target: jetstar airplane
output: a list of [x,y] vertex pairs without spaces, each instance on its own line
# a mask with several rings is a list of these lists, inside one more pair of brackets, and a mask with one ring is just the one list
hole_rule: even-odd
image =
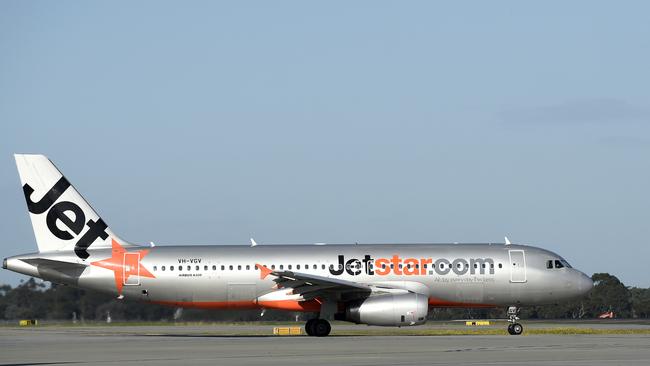
[[592,280],[555,253],[531,246],[505,244],[388,244],[366,245],[260,245],[242,246],[138,246],[119,238],[106,224],[46,156],[16,154],[15,158],[39,252],[4,259],[2,268],[56,283],[112,293],[119,299],[128,298],[173,306],[212,309],[279,309],[317,314],[305,324],[307,335],[327,336],[331,329],[329,319],[381,326],[411,326],[425,323],[429,309],[435,307],[508,307],[509,334],[520,335],[524,328],[517,321],[520,307],[556,303],[581,296],[593,288]]

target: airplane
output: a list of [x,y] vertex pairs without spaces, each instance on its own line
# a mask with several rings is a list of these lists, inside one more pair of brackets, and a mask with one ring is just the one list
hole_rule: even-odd
[[274,309],[315,314],[305,325],[305,331],[309,336],[324,337],[331,332],[331,319],[369,325],[403,327],[425,324],[430,309],[438,307],[481,308],[507,307],[508,332],[513,335],[523,334],[523,327],[518,321],[521,307],[557,303],[581,297],[593,288],[592,280],[555,253],[538,247],[513,244],[506,238],[505,244],[437,244],[259,245],[251,238],[251,245],[170,246],[135,245],[118,237],[46,156],[33,154],[14,154],[36,240],[38,251],[4,259],[2,268],[51,282],[110,293],[120,299],[132,299],[184,308],[223,309]]

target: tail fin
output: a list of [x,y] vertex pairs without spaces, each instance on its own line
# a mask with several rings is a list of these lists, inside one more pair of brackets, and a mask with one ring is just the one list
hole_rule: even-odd
[[86,201],[45,155],[14,154],[23,189],[39,252],[74,250],[75,254],[84,260],[90,256],[87,250],[91,245],[95,248],[110,248],[112,239],[124,243],[108,228],[106,224]]

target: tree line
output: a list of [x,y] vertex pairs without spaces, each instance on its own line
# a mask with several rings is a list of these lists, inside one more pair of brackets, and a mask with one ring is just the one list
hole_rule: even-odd
[[[98,321],[106,321],[108,317],[116,321],[247,321],[267,320],[271,321],[304,319],[309,315],[279,311],[240,310],[224,310],[216,311],[192,309],[181,310],[160,305],[136,301],[118,300],[113,296],[89,290],[54,284],[50,286],[31,278],[15,287],[7,285],[0,286],[0,320],[9,321],[20,319]],[[595,285],[593,290],[581,299],[559,304],[523,308],[520,316],[525,319],[571,319],[594,318],[607,311],[613,311],[617,318],[650,318],[650,288],[627,287],[616,277],[607,273],[597,273],[592,276]],[[470,318],[475,319],[486,318],[493,319],[505,317],[505,309],[433,309],[428,316],[433,320],[463,319]]]

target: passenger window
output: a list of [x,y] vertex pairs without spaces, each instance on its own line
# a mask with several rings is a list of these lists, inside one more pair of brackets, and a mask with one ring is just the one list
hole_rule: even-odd
[[271,266],[272,271],[273,270],[275,270],[275,266],[273,263]]
[[555,268],[564,268],[564,266],[559,260],[555,260]]
[[157,266],[153,266],[153,270],[156,271],[157,271]]
[[284,268],[283,264],[282,263],[279,267],[280,270],[283,270]]
[[[182,271],[182,266],[178,266],[178,270],[181,271]],[[173,270],[173,267],[169,268],[172,270]]]
[[213,265],[212,268],[213,271],[217,269],[216,265]]
[[250,265],[246,265],[246,270],[250,270]]
[[474,268],[478,268],[478,264],[475,263],[474,266]]
[[234,266],[233,268],[233,265],[229,265],[229,270],[233,270]]
[[[189,271],[191,270],[191,266],[188,265],[187,268],[188,272]],[[198,269],[198,268],[197,267],[197,269]]]
[[221,265],[221,270],[224,271],[225,270],[225,266],[223,265]]
[[316,264],[314,264],[313,267],[314,270],[318,270],[316,269],[318,268]]
[[553,260],[548,260],[547,263],[547,269],[552,269],[553,267]]
[[242,268],[241,264],[240,266],[239,264],[237,267],[238,270],[241,270]]
[[299,270],[300,270],[301,267],[299,263],[297,266],[296,264],[296,269]]
[[174,266],[170,266],[170,271],[173,271],[174,270]]
[[498,265],[499,268],[502,268],[502,264],[500,262]]
[[288,266],[289,271],[290,270],[292,269],[292,265],[290,263]]
[[[195,270],[197,270],[197,272],[200,268],[200,266],[196,265]],[[205,266],[206,271],[207,270],[207,266]]]
[[324,271],[326,268],[325,264],[322,264],[321,266]]
[[167,267],[163,266],[161,267],[162,271],[165,271],[166,268]]
[[204,267],[204,271],[208,271],[208,267],[206,264]]
[[486,268],[486,264],[484,262],[482,265],[482,268]]

